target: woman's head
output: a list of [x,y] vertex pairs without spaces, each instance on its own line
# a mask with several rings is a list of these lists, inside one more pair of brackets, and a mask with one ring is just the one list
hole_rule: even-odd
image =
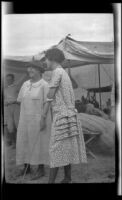
[[57,48],[53,48],[48,50],[47,50],[45,54],[45,60],[48,68],[51,68],[54,63],[56,63],[61,64],[65,59],[65,57],[62,51]]
[[10,85],[14,83],[15,76],[13,75],[15,74],[8,74],[7,73],[6,78],[7,85]]
[[27,69],[27,71],[29,75],[30,78],[33,78],[37,76],[42,76],[43,72],[44,74],[44,69],[42,67],[32,63],[31,62]]

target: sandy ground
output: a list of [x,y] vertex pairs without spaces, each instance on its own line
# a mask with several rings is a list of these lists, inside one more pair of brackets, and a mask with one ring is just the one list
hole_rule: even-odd
[[[96,147],[94,148],[90,147],[90,148],[95,155],[96,159],[91,156],[88,153],[88,163],[86,164],[73,165],[72,168],[72,179],[73,183],[110,183],[115,181],[115,158],[114,151],[106,148],[101,149],[100,143],[98,142],[96,146],[93,144],[91,145]],[[16,183],[14,184],[21,183],[34,183],[32,184],[37,183],[35,184],[42,183],[46,183],[48,182],[49,172],[49,168],[47,165],[45,168],[46,174],[44,177],[34,181],[30,180],[30,176],[28,175],[25,176],[24,180],[22,180],[22,177],[18,177],[17,172],[19,168],[19,167],[16,166],[15,161],[15,156],[16,152],[15,148],[14,148],[6,146],[4,148],[5,168],[5,179],[7,183]],[[56,183],[59,183],[63,178],[63,168],[60,168],[56,179]]]

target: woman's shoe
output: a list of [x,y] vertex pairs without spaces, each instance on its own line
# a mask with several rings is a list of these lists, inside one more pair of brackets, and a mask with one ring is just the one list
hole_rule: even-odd
[[27,167],[26,165],[23,169],[19,170],[19,173],[18,171],[17,176],[23,176],[25,172],[25,170],[26,170],[26,174],[29,174],[30,172],[30,166],[28,166],[27,171],[26,168]]
[[45,174],[44,170],[40,171],[42,170],[37,170],[36,172],[31,174],[31,180],[35,180],[43,177]]
[[18,171],[16,175],[19,176],[23,176],[25,171],[25,167],[24,169]]
[[72,183],[72,181],[67,179],[64,179],[59,183],[63,184]]

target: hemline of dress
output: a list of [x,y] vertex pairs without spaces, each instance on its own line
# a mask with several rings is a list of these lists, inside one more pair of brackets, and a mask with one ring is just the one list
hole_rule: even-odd
[[87,161],[79,161],[77,162],[66,162],[68,163],[57,165],[59,164],[51,165],[50,163],[50,168],[61,167],[63,167],[69,165],[73,165],[77,164],[75,165],[80,164],[87,164]]
[[38,162],[31,162],[27,160],[23,160],[25,161],[20,162],[22,161],[16,161],[16,165],[19,166],[20,165],[24,165],[26,163],[32,165],[39,165],[43,164],[44,165],[48,165],[49,166],[50,165],[49,162],[42,162],[44,161]]

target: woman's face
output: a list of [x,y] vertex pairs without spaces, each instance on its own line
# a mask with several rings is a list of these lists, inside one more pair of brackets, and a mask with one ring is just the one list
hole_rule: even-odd
[[14,82],[14,78],[10,76],[7,76],[6,79],[6,84],[9,85],[13,84]]
[[50,69],[51,71],[52,67],[52,63],[47,57],[45,61],[45,62],[47,66],[47,69]]
[[39,73],[39,70],[35,69],[37,68],[29,67],[27,70],[30,78],[36,77]]

